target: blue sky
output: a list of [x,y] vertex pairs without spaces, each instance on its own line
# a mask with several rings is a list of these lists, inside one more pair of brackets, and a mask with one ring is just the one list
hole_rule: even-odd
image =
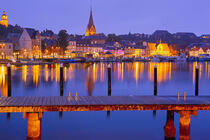
[[146,33],[150,34],[159,29],[167,30],[172,33],[179,32],[193,32],[198,35],[210,33],[210,7],[209,9],[210,1],[208,0],[91,0],[68,0],[0,0],[0,14],[5,10],[8,16],[9,23],[14,25],[17,24],[23,27],[29,27],[41,30],[46,29],[51,29],[57,33],[60,29],[66,29],[70,33],[85,34],[86,26],[87,26],[90,12],[90,6],[92,2],[94,20],[97,32],[99,33],[103,32],[106,34],[110,33],[123,34],[130,32],[135,33]]

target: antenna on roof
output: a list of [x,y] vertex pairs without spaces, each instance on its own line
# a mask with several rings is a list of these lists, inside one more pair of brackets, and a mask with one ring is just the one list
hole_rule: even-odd
[[90,0],[90,8],[92,12],[92,0]]
[[129,36],[131,33],[131,29],[129,29]]

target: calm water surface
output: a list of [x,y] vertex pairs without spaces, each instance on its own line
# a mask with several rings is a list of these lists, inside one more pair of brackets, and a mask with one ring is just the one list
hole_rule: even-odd
[[[42,132],[41,136],[43,140],[47,139],[54,140],[60,139],[91,140],[114,140],[118,139],[125,140],[133,140],[146,139],[151,140],[155,139],[160,140],[164,140],[164,127],[166,123],[166,111],[157,111],[155,116],[152,111],[120,111],[110,112],[109,116],[106,112],[98,111],[100,112],[65,112],[61,115],[57,112],[48,112],[43,114],[41,128],[42,128]],[[60,67],[59,63],[54,65],[45,65],[41,66],[37,65],[31,66],[12,66],[12,96],[60,96]],[[112,96],[144,95],[149,96],[153,96],[153,76],[155,63],[150,63],[137,62],[133,63],[112,63]],[[108,96],[107,65],[103,63],[94,63],[92,64],[71,64],[64,67],[64,96],[67,96],[70,91],[74,95],[77,91],[80,96]],[[178,92],[187,92],[187,95],[194,95],[195,68],[197,63],[157,63],[158,71],[158,95],[163,96],[172,95],[176,96]],[[17,139],[19,140],[26,139],[27,131],[27,119],[23,119],[23,113],[11,113],[10,116],[4,112],[0,116],[0,139]],[[208,139],[210,136],[210,112],[206,111],[198,111],[196,116],[191,116],[191,139]],[[198,63],[200,71],[200,83],[199,96],[210,96],[210,63],[204,62],[206,63]],[[0,68],[0,90],[1,96],[7,96],[7,68],[3,64]],[[179,114],[175,113],[176,139],[179,139]]]

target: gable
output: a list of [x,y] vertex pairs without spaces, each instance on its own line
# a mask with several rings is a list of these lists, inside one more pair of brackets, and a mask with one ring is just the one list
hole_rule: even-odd
[[19,40],[26,41],[31,41],[31,39],[27,31],[25,30],[27,29],[24,29],[21,35]]

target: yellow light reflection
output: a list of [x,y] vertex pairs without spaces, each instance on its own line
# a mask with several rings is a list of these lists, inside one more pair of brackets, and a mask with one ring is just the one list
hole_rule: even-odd
[[195,72],[197,64],[198,66],[197,62],[193,62],[193,85],[195,82],[195,75],[196,73]]
[[0,80],[1,92],[3,97],[7,97],[8,95],[7,96],[8,90],[8,81],[6,79],[7,72],[7,68],[6,67],[2,65],[0,71]]
[[100,81],[103,82],[104,80],[104,63],[101,63],[100,66]]
[[60,64],[56,64],[55,67],[56,72],[55,77],[56,75],[55,79],[57,83],[58,82],[60,81]]
[[149,72],[148,77],[150,81],[154,81],[154,67],[156,63],[157,67],[157,79],[158,83],[161,83],[171,79],[171,73],[172,69],[171,66],[171,62],[167,62],[155,63],[151,63],[153,62],[149,63]]
[[44,66],[45,68],[44,72],[45,70],[45,82],[48,82],[49,77],[49,73],[48,66],[47,64]]
[[27,65],[23,65],[22,68],[22,79],[24,82],[25,84],[27,81]]
[[32,65],[33,77],[33,83],[37,86],[39,81],[39,77],[40,67],[39,65],[34,65],[33,67]]
[[67,79],[67,67],[64,67],[64,80],[66,83]]
[[122,81],[123,81],[124,76],[123,78],[124,72],[124,63],[122,63],[121,72],[122,70],[121,75],[121,77]]
[[54,78],[54,67],[55,66],[51,65],[51,72],[50,76],[51,78],[51,82],[53,82]]
[[139,64],[140,63],[136,62],[133,64],[135,69],[134,77],[136,81],[136,85],[138,83],[139,73]]

